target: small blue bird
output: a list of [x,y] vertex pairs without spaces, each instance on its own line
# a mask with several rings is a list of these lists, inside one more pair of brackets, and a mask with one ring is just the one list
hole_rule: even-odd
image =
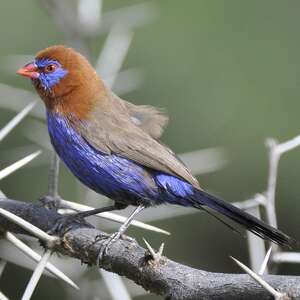
[[219,219],[215,212],[237,223],[262,238],[270,240],[281,245],[288,245],[292,243],[292,238],[234,206],[202,190],[198,182],[184,165],[172,151],[158,140],[168,119],[156,109],[149,106],[137,106],[121,99],[105,86],[96,72],[86,59],[73,49],[62,46],[53,46],[40,51],[33,62],[28,64],[21,69],[17,73],[30,78],[35,88],[46,106],[49,135],[54,148],[62,160],[76,177],[89,188],[114,200],[116,205],[94,210],[90,214],[98,212],[124,208],[130,205],[138,206],[135,210],[121,227],[119,231],[111,237],[110,242],[118,238],[126,229],[135,215],[144,208],[164,204],[173,204],[203,209]]

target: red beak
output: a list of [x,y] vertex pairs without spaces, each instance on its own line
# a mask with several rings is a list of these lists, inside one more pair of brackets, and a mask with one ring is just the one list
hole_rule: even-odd
[[37,79],[39,76],[39,74],[37,66],[33,63],[28,63],[30,64],[26,64],[23,68],[19,69],[16,73],[23,76],[33,79]]

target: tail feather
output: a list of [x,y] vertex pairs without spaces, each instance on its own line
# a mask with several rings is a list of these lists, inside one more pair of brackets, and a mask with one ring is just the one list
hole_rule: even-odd
[[282,245],[286,245],[290,246],[295,243],[295,240],[277,229],[270,226],[263,222],[257,218],[245,212],[229,203],[215,197],[201,190],[195,189],[195,192],[191,200],[192,202],[192,206],[199,209],[207,207],[225,216],[230,219],[239,224],[256,235],[264,239],[269,240],[277,244]]

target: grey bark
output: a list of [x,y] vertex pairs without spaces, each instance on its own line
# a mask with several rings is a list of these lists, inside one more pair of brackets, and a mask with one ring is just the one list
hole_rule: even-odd
[[[148,251],[136,243],[125,239],[121,239],[114,243],[99,264],[101,268],[129,278],[148,291],[172,300],[199,299],[272,299],[269,293],[252,280],[247,274],[232,274],[214,273],[196,269],[177,263],[163,256],[159,263],[153,261]],[[91,266],[97,265],[97,257],[107,234],[96,229],[88,223],[80,220],[70,220],[66,223],[62,223],[62,216],[55,211],[47,209],[39,203],[25,203],[20,201],[1,199],[0,207],[10,211],[43,230],[47,232],[55,229],[56,234],[61,237],[60,243],[52,250],[77,259]],[[267,275],[263,278],[276,289],[286,294],[292,299],[300,299],[300,277],[294,276]],[[17,233],[25,233],[16,225],[0,216],[0,227],[3,231],[7,230]],[[102,238],[95,242],[97,236]]]

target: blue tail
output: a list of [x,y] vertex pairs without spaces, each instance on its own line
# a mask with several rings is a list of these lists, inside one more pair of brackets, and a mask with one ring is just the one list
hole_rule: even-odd
[[196,208],[201,209],[209,208],[230,219],[239,224],[256,235],[264,239],[269,240],[277,244],[282,245],[286,245],[290,246],[295,243],[295,240],[290,237],[282,232],[266,224],[260,220],[227,202],[207,193],[201,190],[194,189],[194,194],[190,197],[191,202],[191,206]]
[[185,206],[191,206],[196,208],[205,210],[220,221],[224,223],[229,227],[235,230],[232,226],[228,224],[213,213],[211,212],[214,211],[222,215],[239,224],[256,235],[264,239],[269,240],[277,244],[290,246],[296,242],[295,240],[282,232],[266,224],[260,220],[227,202],[216,197],[202,190],[197,189],[187,182],[179,178],[166,174],[160,173],[155,176],[157,184],[167,192],[164,197],[163,201],[173,204]]

